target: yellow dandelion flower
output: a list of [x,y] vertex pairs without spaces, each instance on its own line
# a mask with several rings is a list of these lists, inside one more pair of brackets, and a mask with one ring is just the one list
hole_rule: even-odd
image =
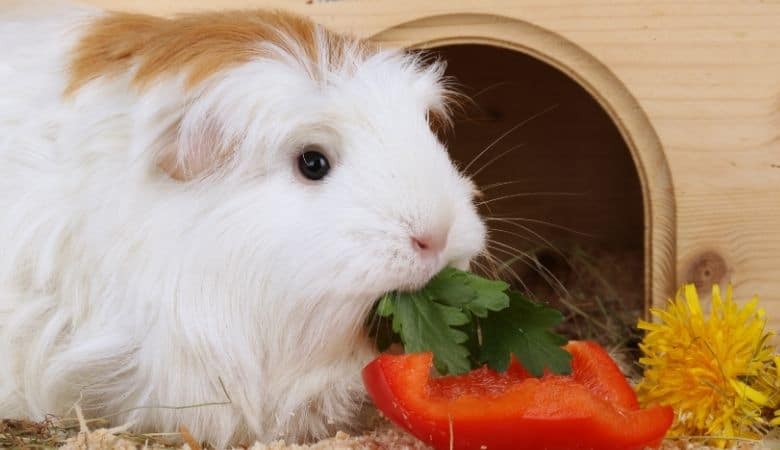
[[[780,355],[776,355],[773,359],[774,365],[775,366],[774,379],[771,377],[767,380],[766,384],[772,388],[773,388],[777,396],[780,396]],[[776,427],[780,427],[780,399],[776,399],[775,403],[775,407],[778,408],[774,414],[775,418],[770,421],[771,425]]]
[[676,419],[669,436],[707,436],[718,437],[715,443],[722,447],[725,443],[724,438],[760,438],[772,425],[780,424],[780,411],[775,419],[769,420],[771,409],[780,407],[780,358],[769,343],[770,333],[765,331],[766,318],[756,296],[741,307],[733,300],[733,289],[729,286],[723,299],[718,285],[713,287],[711,310],[708,315],[704,313],[694,285],[686,285],[664,309],[651,309],[655,322],[639,321],[638,327],[646,332],[640,347],[643,355],[639,362],[644,366],[644,378],[637,387],[639,399],[644,405],[657,404],[670,405],[676,410]]

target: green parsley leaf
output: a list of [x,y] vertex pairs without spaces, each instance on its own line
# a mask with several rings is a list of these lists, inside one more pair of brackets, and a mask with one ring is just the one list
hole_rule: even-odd
[[504,282],[485,279],[470,273],[451,268],[446,268],[431,280],[424,290],[441,303],[465,309],[479,317],[486,317],[489,311],[499,311],[509,306],[509,298],[505,292],[509,286]]
[[518,293],[510,291],[508,283],[486,279],[471,273],[447,267],[430,281],[422,290],[411,293],[399,292],[385,295],[376,306],[376,313],[382,317],[392,317],[392,328],[403,344],[407,352],[432,351],[437,371],[443,374],[462,374],[485,363],[496,371],[505,371],[508,367],[511,354],[515,354],[526,369],[536,376],[541,376],[545,367],[556,373],[567,373],[571,370],[569,353],[560,347],[568,340],[549,330],[563,320],[562,315],[550,307],[527,300]]
[[440,373],[465,373],[471,369],[468,349],[463,345],[468,339],[468,334],[453,327],[469,324],[470,317],[458,308],[436,303],[425,290],[419,292],[384,296],[377,313],[384,316],[393,315],[393,330],[400,335],[406,352],[432,351],[434,358],[434,364]]
[[525,369],[535,376],[542,376],[545,367],[555,373],[569,373],[571,369],[571,355],[561,347],[567,342],[566,338],[549,330],[563,320],[561,313],[556,310],[529,300],[517,293],[511,292],[509,308],[496,313],[492,313],[482,321],[482,344],[480,358],[496,371],[505,371],[508,367],[511,354],[515,354]]
[[384,317],[389,317],[393,315],[394,309],[393,294],[385,294],[382,298],[378,303],[376,308],[376,312],[379,316]]

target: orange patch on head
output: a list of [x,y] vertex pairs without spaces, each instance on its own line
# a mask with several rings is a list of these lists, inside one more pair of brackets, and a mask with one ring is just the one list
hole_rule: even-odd
[[[281,58],[298,62],[300,69],[314,81],[323,81],[329,71],[352,70],[362,61],[379,52],[379,47],[371,43],[325,30],[303,17],[279,11],[246,10],[239,11],[199,13],[168,18],[137,14],[111,12],[92,21],[72,52],[65,94],[72,95],[90,81],[103,77],[129,76],[133,86],[141,90],[163,78],[182,79],[185,89],[194,87],[218,73],[251,61],[266,58]],[[182,141],[180,123],[176,123],[160,137],[157,166],[174,179],[186,181],[228,165],[234,152],[236,142],[225,142],[216,124],[200,124],[205,131],[196,142]],[[434,130],[443,132],[449,124],[449,107],[432,108],[428,113],[429,124]],[[451,101],[458,97],[447,90],[441,93]],[[445,102],[451,107],[456,102]]]
[[[340,67],[350,58],[365,58],[378,50],[367,43],[326,31],[307,19],[284,12],[253,10],[184,15],[171,19],[139,14],[110,13],[92,22],[72,53],[65,95],[73,94],[92,79],[129,74],[135,87],[143,89],[157,79],[180,75],[189,89],[222,70],[259,58],[280,56],[268,52],[269,44],[301,62],[300,67],[314,80],[322,80],[324,71]],[[188,142],[182,153],[179,132],[180,123],[176,123],[161,136],[161,149],[157,163],[159,168],[175,179],[184,181],[209,173],[229,162],[234,142],[225,142],[214,124],[203,124],[205,132],[198,142]]]
[[[184,73],[187,87],[193,86],[219,71],[262,56],[261,43],[272,44],[290,52],[302,53],[300,57],[307,58],[314,64],[307,67],[316,67],[325,62],[327,66],[341,64],[347,48],[356,46],[356,41],[347,37],[318,30],[316,25],[307,19],[287,13],[275,11],[232,11],[221,13],[207,13],[186,15],[171,19],[128,13],[110,13],[94,22],[74,50],[70,66],[70,79],[65,93],[72,93],[91,80],[100,76],[113,76],[133,69],[133,83],[141,87],[165,74]],[[357,49],[368,54],[369,46],[363,43],[357,45]],[[317,42],[324,39],[324,47]]]

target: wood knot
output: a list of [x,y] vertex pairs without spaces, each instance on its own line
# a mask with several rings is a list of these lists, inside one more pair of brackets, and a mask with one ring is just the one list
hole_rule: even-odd
[[708,251],[700,254],[692,260],[687,273],[687,278],[688,282],[694,283],[699,293],[708,292],[712,289],[713,284],[719,284],[724,281],[730,271],[723,257],[717,253],[712,251]]

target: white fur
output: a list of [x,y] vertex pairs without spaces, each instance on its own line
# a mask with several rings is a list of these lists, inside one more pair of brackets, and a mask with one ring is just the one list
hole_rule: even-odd
[[[485,231],[471,200],[471,183],[460,175],[426,124],[426,110],[442,107],[441,65],[425,66],[411,56],[389,51],[361,60],[356,51],[341,68],[306,67],[300,56],[273,49],[275,54],[218,74],[190,91],[183,90],[182,76],[163,77],[142,93],[129,86],[130,74],[91,81],[68,100],[63,98],[68,52],[96,10],[47,7],[42,15],[34,6],[0,13],[0,292],[0,416],[64,415],[77,400],[90,416],[111,416],[114,423],[132,422],[138,430],[174,431],[184,423],[196,437],[218,445],[281,437],[296,440],[319,437],[352,423],[364,398],[359,371],[375,352],[362,327],[373,301],[388,290],[419,287],[446,264],[463,265],[483,247]],[[160,152],[173,145],[182,164],[208,156],[208,143],[216,139],[237,142],[236,153],[227,168],[204,178],[184,183],[171,179],[154,164]],[[322,183],[308,182],[296,173],[295,159],[303,144],[318,142],[327,149],[334,170]],[[410,244],[410,234],[448,232],[447,248],[435,258],[422,257]],[[207,403],[227,403],[222,384],[230,395],[229,403],[181,409],[168,408]],[[179,120],[182,128],[172,134],[169,128]],[[307,74],[314,72],[324,76],[317,82]]]

